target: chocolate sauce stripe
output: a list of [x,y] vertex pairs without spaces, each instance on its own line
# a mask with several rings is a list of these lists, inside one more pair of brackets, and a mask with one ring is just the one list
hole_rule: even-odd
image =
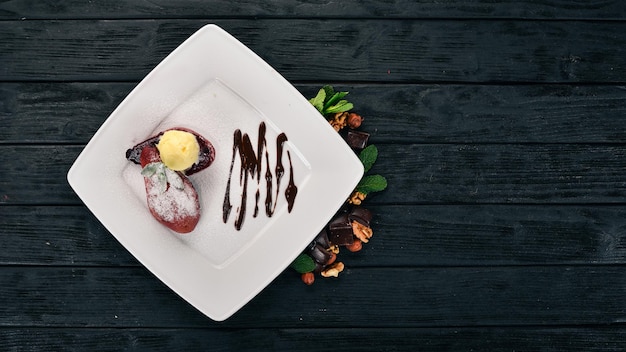
[[[252,145],[249,135],[238,129],[234,131],[231,164],[223,204],[223,222],[227,223],[232,207],[230,200],[231,181],[234,170],[234,163],[238,154],[241,160],[239,172],[240,184],[242,184],[242,190],[240,202],[236,212],[235,228],[240,231],[246,218],[249,177],[256,178],[257,187],[255,193],[255,201],[253,217],[258,217],[260,194],[260,189],[262,181],[261,176],[264,157],[266,161],[266,171],[263,179],[266,184],[265,212],[267,217],[272,217],[279,201],[281,181],[285,171],[282,161],[284,150],[284,144],[288,139],[285,133],[280,133],[276,139],[276,158],[275,177],[271,172],[266,135],[266,125],[262,121],[259,126],[256,153]],[[287,150],[289,165],[289,182],[285,190],[285,197],[288,207],[290,213],[294,204],[297,192],[297,187],[294,182],[294,172],[290,154]],[[276,177],[276,190],[273,194],[273,181]]]

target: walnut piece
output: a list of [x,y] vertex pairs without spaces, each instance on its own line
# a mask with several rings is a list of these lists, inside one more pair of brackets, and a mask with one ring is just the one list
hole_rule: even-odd
[[352,221],[352,224],[353,234],[364,243],[368,243],[369,239],[373,236],[373,230],[369,227],[362,224],[356,221]]
[[356,205],[360,205],[365,198],[366,198],[366,194],[356,191],[355,191],[348,200],[348,203]]
[[332,120],[329,121],[331,125],[337,132],[344,128],[347,124],[346,120],[348,116],[348,112],[341,112],[335,114]]
[[337,262],[324,269],[320,274],[324,277],[338,277],[339,273],[343,271],[344,269],[344,264],[341,262]]

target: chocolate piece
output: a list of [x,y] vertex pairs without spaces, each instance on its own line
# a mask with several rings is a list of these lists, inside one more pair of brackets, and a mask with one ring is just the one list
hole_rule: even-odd
[[370,134],[365,132],[359,131],[350,130],[345,137],[347,143],[352,149],[360,150],[364,149],[367,144]]
[[356,221],[361,224],[367,227],[370,227],[370,222],[372,218],[372,213],[368,210],[360,206],[354,206],[347,218],[351,221]]
[[326,229],[322,229],[315,239],[314,243],[318,244],[324,248],[327,249],[331,247],[330,243]]
[[318,274],[322,273],[321,272],[326,266],[325,264],[321,264],[317,262],[315,262],[315,267],[313,271],[314,273]]
[[348,218],[348,213],[343,212],[330,222],[329,227],[329,239],[332,244],[340,246],[345,245],[349,245],[354,242],[354,238],[351,223]]
[[319,245],[317,245],[310,250],[308,254],[313,258],[315,262],[322,264],[326,264],[330,259],[332,256],[332,254],[326,250],[326,249]]
[[318,243],[314,240],[308,244],[304,251],[307,252],[312,251],[317,244]]

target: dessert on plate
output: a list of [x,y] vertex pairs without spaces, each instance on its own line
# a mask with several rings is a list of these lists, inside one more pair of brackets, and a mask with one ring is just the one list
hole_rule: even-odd
[[188,233],[194,230],[200,218],[200,205],[197,192],[188,176],[203,170],[212,164],[215,157],[215,150],[213,146],[207,139],[190,129],[179,127],[163,131],[134,146],[126,151],[126,159],[142,166],[141,174],[144,180],[148,208],[155,219],[165,226],[178,233]]

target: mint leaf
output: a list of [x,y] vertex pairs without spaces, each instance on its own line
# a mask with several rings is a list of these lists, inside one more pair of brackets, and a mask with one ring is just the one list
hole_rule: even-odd
[[147,164],[141,171],[141,175],[145,177],[150,177],[156,173],[160,168],[162,164],[163,163],[157,162]]
[[308,255],[304,253],[302,253],[290,264],[291,268],[301,274],[313,271],[314,270],[316,265],[315,264],[314,260]]
[[172,170],[167,167],[161,162],[153,162],[146,165],[141,171],[142,175],[147,178],[151,178],[156,184],[160,193],[166,192],[168,183],[178,190],[184,189],[184,182],[181,176],[176,172]]
[[165,191],[166,193],[168,181],[167,183],[167,177],[165,171],[165,167],[163,167],[163,168],[157,171],[156,174],[157,180],[157,184],[159,191],[159,193],[164,193]]
[[353,108],[353,104],[349,102],[346,100],[340,100],[338,103],[325,109],[325,113],[328,114],[343,112],[347,111]]
[[324,88],[322,88],[315,97],[309,100],[310,103],[321,113],[323,113],[324,107],[324,102],[326,98],[326,92]]
[[321,88],[325,91],[325,98],[324,103],[326,103],[335,93],[334,89],[333,87],[329,85],[326,85]]
[[343,98],[349,93],[347,92],[338,92],[336,93],[335,93],[325,102],[324,107],[326,109],[335,104]]
[[374,145],[369,145],[360,152],[359,157],[364,167],[364,173],[368,172],[376,161],[378,156],[378,150],[376,146]]
[[309,99],[309,101],[323,116],[328,117],[328,115],[348,111],[353,108],[353,104],[343,99],[349,92],[335,92],[334,88],[329,85],[324,85],[318,92],[314,98]]
[[387,186],[387,180],[383,176],[379,175],[369,175],[364,177],[363,177],[356,187],[355,190],[364,194],[367,194],[384,190]]
[[141,171],[141,173],[144,177],[149,178],[155,181],[160,194],[161,193],[165,192],[167,188],[167,179],[165,171],[166,167],[162,162],[154,162],[146,165]]

